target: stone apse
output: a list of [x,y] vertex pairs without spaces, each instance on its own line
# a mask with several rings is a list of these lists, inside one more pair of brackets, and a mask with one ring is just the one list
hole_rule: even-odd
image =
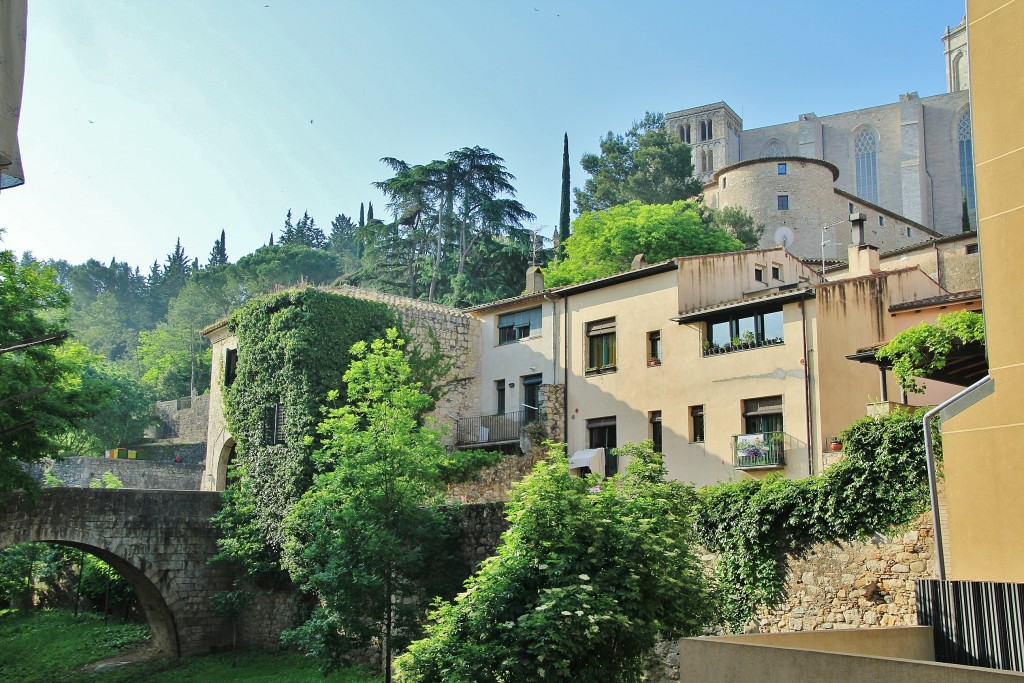
[[230,648],[232,628],[229,618],[215,613],[210,607],[209,596],[231,588],[232,570],[225,565],[207,563],[216,552],[216,532],[209,521],[222,504],[218,493],[194,491],[56,488],[43,490],[37,502],[15,493],[0,502],[0,548],[27,542],[50,542],[81,549],[101,559],[118,570],[135,591],[148,620],[154,646],[164,654],[178,657]]

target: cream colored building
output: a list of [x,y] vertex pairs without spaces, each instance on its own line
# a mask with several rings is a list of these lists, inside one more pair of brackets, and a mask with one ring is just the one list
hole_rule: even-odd
[[[966,196],[972,223],[975,219],[974,170],[967,70],[968,60],[963,22],[943,35],[948,93],[921,98],[915,91],[899,96],[898,102],[820,117],[813,113],[801,114],[797,120],[744,131],[742,119],[724,102],[698,106],[666,114],[666,128],[693,147],[695,174],[706,182],[713,182],[720,172],[740,162],[766,158],[799,157],[829,162],[838,172],[835,189],[944,235],[962,231],[963,200]],[[768,223],[769,236],[780,226]]]

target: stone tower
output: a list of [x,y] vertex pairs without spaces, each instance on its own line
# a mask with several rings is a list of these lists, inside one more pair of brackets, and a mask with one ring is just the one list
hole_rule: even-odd
[[740,161],[740,134],[742,130],[742,120],[725,102],[718,103],[696,107],[666,114],[666,129],[692,146],[694,169],[694,177],[706,182],[710,181],[713,174],[716,170]]
[[947,92],[955,92],[963,90],[969,90],[968,48],[967,41],[966,18],[965,16],[956,27],[951,28],[947,26],[946,31],[942,38],[945,54],[947,81]]

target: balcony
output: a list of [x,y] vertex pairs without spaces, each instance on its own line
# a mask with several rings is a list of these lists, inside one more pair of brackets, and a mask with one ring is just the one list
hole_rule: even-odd
[[762,433],[737,435],[733,437],[734,468],[741,470],[768,469],[784,468],[785,464],[785,432],[766,432]]
[[492,445],[519,442],[524,427],[537,419],[537,412],[532,410],[456,419],[456,446]]

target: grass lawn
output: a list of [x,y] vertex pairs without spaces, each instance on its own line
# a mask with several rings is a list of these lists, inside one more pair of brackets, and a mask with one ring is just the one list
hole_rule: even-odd
[[351,669],[323,677],[318,672],[314,661],[294,653],[239,652],[236,667],[232,667],[233,655],[229,653],[184,659],[149,660],[103,671],[84,674],[77,671],[85,664],[117,657],[117,653],[145,644],[149,637],[148,626],[139,624],[103,623],[102,616],[82,613],[76,618],[72,612],[63,610],[40,611],[24,616],[14,611],[0,610],[0,680],[4,683],[51,683],[59,681],[82,680],[110,683],[187,681],[191,683],[227,683],[235,681],[289,683],[324,681],[331,683],[379,683],[381,679],[361,670]]

